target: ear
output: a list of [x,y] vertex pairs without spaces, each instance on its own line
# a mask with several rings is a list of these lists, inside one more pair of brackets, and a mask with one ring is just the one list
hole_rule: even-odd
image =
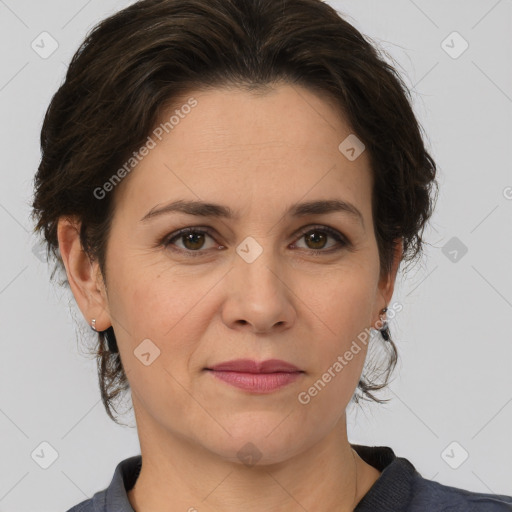
[[104,331],[111,325],[106,292],[98,262],[92,261],[82,248],[79,234],[80,230],[80,223],[77,219],[61,217],[58,222],[57,233],[60,254],[64,264],[71,289],[77,303],[88,324],[91,325],[92,318],[96,319],[95,327],[97,331]]
[[389,305],[393,294],[396,278],[399,266],[403,253],[403,238],[395,239],[395,246],[392,265],[391,266],[390,272],[380,277],[378,288],[380,294],[382,297],[382,302],[377,303],[375,306],[379,308],[374,312],[375,320],[373,323],[374,327],[377,322],[381,323],[381,310]]

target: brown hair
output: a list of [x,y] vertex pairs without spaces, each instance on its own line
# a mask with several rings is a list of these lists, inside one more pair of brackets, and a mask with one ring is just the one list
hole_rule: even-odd
[[[105,256],[116,191],[99,200],[92,192],[104,184],[145,142],[163,113],[180,97],[192,91],[229,85],[260,93],[282,81],[305,87],[325,98],[334,98],[354,133],[365,144],[373,172],[372,211],[382,273],[390,271],[396,242],[403,244],[403,261],[413,261],[422,251],[422,232],[433,211],[432,185],[436,185],[436,165],[424,146],[420,126],[412,110],[409,91],[397,71],[380,56],[378,47],[341,17],[335,9],[319,0],[142,0],[112,15],[92,29],[72,59],[64,82],[53,97],[46,113],[41,132],[42,157],[35,179],[33,214],[37,221],[35,231],[43,231],[49,257],[55,258],[55,270],[64,271],[58,248],[57,223],[61,216],[79,219],[81,244],[92,260],[97,260],[105,279]],[[97,358],[101,396],[108,415],[116,422],[111,410],[114,399],[129,387],[117,349],[114,332],[111,326],[106,332],[98,333]],[[387,343],[389,359],[381,376],[381,382],[373,382],[363,374],[358,385],[362,397],[381,403],[371,392],[384,388],[397,361],[397,350],[391,338]]]

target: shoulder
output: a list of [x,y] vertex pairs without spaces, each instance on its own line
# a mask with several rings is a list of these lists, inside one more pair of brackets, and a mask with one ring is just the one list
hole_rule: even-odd
[[486,493],[479,493],[438,483],[434,481],[425,479],[418,474],[416,474],[411,487],[410,506],[410,511],[449,512],[512,512],[512,497],[508,496]]
[[66,512],[98,512],[98,509],[94,506],[94,501],[97,495],[96,494],[94,498],[90,498],[81,502],[74,506]]
[[136,455],[123,460],[116,466],[111,482],[108,487],[95,493],[92,497],[81,502],[65,512],[107,512],[111,511],[122,512],[134,512],[127,495],[127,490],[132,488],[139,474],[141,468],[142,460],[141,455]]
[[356,512],[504,512],[512,512],[512,497],[510,496],[474,492],[442,484],[425,478],[419,473],[408,459],[401,457],[397,457],[391,448],[382,446],[373,446],[351,445],[365,462],[373,466],[381,472],[380,476],[355,508]]
[[91,498],[82,501],[75,505],[65,512],[103,512],[109,510],[107,506],[107,497],[108,489],[104,489],[95,493]]

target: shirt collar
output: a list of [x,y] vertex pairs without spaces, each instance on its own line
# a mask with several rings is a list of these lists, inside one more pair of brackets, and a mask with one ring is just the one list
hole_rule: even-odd
[[[380,471],[381,475],[355,508],[354,512],[368,512],[376,510],[393,510],[397,512],[405,511],[412,491],[412,477],[418,474],[412,464],[406,459],[397,457],[391,448],[383,446],[374,446],[374,447],[352,444],[352,447],[364,461]],[[142,462],[141,454],[122,460],[116,467],[113,478],[108,488],[104,491],[96,494],[93,499],[95,510],[102,512],[109,510],[115,510],[119,512],[135,512],[131,506],[128,497],[127,492],[132,489],[140,473]]]

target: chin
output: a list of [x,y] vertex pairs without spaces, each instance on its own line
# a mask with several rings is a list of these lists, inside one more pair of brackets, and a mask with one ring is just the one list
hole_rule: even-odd
[[259,465],[257,466],[276,464],[286,461],[301,452],[307,444],[313,445],[317,440],[318,432],[314,431],[309,434],[303,430],[305,426],[295,421],[283,421],[283,414],[271,415],[266,419],[260,415],[257,420],[252,416],[234,423],[226,424],[225,427],[231,435],[222,430],[223,434],[220,438],[215,439],[209,438],[207,449],[217,454],[226,460],[249,466]]

